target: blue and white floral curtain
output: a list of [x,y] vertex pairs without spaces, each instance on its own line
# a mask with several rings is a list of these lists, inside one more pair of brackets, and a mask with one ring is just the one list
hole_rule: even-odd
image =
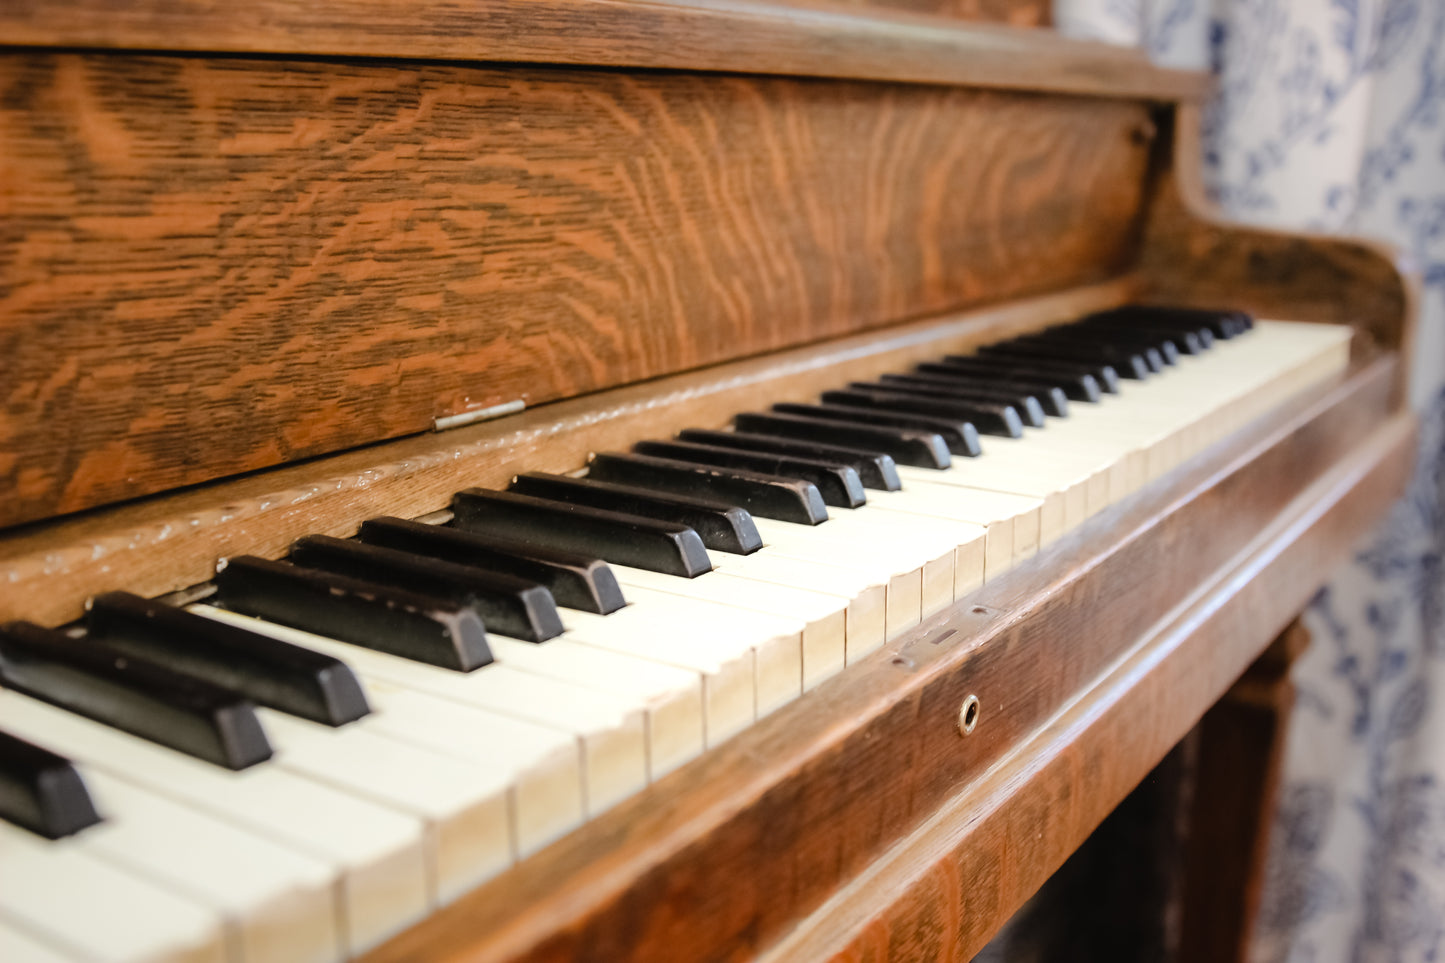
[[1212,196],[1230,216],[1273,225],[1316,228],[1384,238],[1410,255],[1425,284],[1410,396],[1423,416],[1419,467],[1408,495],[1312,605],[1306,619],[1315,641],[1296,669],[1298,699],[1290,735],[1265,891],[1252,954],[1255,963],[1350,961],[1445,961],[1445,522],[1445,0],[1055,0],[1055,20],[1061,30],[1079,36],[1144,46],[1159,63],[1215,71],[1219,90],[1206,115],[1206,167]]

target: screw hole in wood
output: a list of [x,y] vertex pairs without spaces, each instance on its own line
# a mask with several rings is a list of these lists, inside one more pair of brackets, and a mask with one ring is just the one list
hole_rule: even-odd
[[976,695],[970,694],[964,700],[959,713],[959,729],[961,734],[966,736],[972,733],[978,724],[980,713],[980,704]]

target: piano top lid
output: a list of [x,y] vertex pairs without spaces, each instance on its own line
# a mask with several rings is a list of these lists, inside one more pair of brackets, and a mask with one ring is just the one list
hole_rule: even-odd
[[1049,30],[963,22],[947,17],[802,0],[780,2],[676,0],[619,3],[608,0],[482,0],[464,5],[438,0],[399,4],[385,0],[261,0],[238,7],[199,0],[143,0],[118,6],[109,0],[12,0],[0,10],[0,28],[7,44],[21,46],[389,58],[559,64],[838,78],[1044,91],[1165,101],[1202,100],[1211,86],[1208,74],[1155,67],[1140,50],[1062,37]]

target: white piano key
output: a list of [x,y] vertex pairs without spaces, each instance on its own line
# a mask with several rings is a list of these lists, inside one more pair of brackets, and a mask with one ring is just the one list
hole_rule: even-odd
[[83,957],[69,953],[22,930],[4,919],[4,910],[0,907],[0,959],[12,963],[78,963]]
[[840,527],[810,526],[756,517],[754,522],[766,546],[758,553],[768,557],[782,557],[849,568],[869,578],[887,578],[887,592],[885,637],[891,639],[921,622],[924,574],[919,552],[913,552],[891,540],[863,546],[856,536],[850,538]]
[[[428,686],[428,673],[413,673],[414,662],[208,606],[195,605],[191,611],[344,659],[361,678],[374,712],[351,724],[480,765],[510,788],[513,851],[518,857],[529,854],[579,825],[584,816],[582,743],[572,731],[551,724],[541,725],[496,712],[473,701],[457,701],[446,693],[438,697],[436,689],[450,675],[469,675],[428,666],[433,672],[442,673],[441,682]],[[506,864],[498,853],[491,869],[502,869]]]
[[[586,809],[592,816],[643,787],[647,781],[646,735],[640,712],[635,706],[605,694],[493,664],[470,672],[459,672],[409,660],[348,643],[256,620],[246,623],[248,628],[301,644],[340,658],[366,679],[373,677],[494,713],[569,733],[581,742]],[[197,606],[192,609],[209,617],[235,619],[234,615]],[[302,720],[287,719],[287,732],[294,732]],[[314,733],[323,727],[309,725],[302,733]],[[504,774],[487,767],[504,785]],[[386,726],[385,721],[378,719],[378,732]],[[268,730],[274,728],[268,715]]]
[[868,576],[855,570],[835,565],[810,562],[764,552],[756,552],[747,556],[712,553],[715,570],[733,577],[809,590],[833,596],[845,604],[845,651],[831,655],[840,661],[826,663],[818,653],[805,654],[804,687],[808,689],[839,671],[849,662],[881,646],[885,640],[888,579]]
[[638,604],[634,601],[622,609],[605,616],[568,609],[559,610],[567,630],[563,637],[582,644],[698,672],[703,683],[705,743],[709,746],[716,745],[750,725],[757,716],[757,661],[753,648],[740,640],[735,633],[718,632],[709,624],[698,624],[695,608],[691,609],[681,600],[666,598]]
[[922,589],[921,616],[926,618],[948,607],[954,599],[978,587],[984,580],[987,529],[983,526],[940,516],[923,517],[910,513],[886,512],[874,504],[866,504],[854,509],[839,509],[832,518],[834,533],[855,531],[871,544],[892,540],[907,545],[925,559]]
[[340,791],[266,762],[237,773],[203,762],[13,692],[0,692],[0,727],[110,775],[141,786],[329,862],[337,869],[349,952],[360,953],[421,919],[433,903],[425,851],[421,820]]
[[495,658],[501,663],[531,673],[621,696],[641,705],[646,717],[649,771],[654,780],[702,753],[705,746],[704,694],[700,673],[592,646],[561,636],[539,645],[491,633],[488,638]]
[[17,926],[42,936],[45,940],[86,959],[118,963],[223,963],[228,957],[220,917],[200,905],[79,850],[70,839],[50,841],[0,821],[0,913]]
[[658,591],[685,598],[797,619],[802,622],[800,684],[805,691],[842,668],[846,650],[847,601],[835,596],[792,587],[732,577],[722,568],[690,579],[613,564],[612,569],[626,594],[636,589]]
[[512,863],[512,850],[506,781],[486,768],[358,726],[331,727],[261,708],[264,723],[278,753],[271,763],[418,817],[426,824],[427,852],[437,899],[445,904]]
[[[632,608],[657,618],[665,611],[675,612],[683,618],[667,617],[664,632],[721,638],[732,645],[751,649],[754,660],[755,715],[759,719],[795,699],[802,693],[802,648],[805,625],[802,619],[756,611],[697,599],[684,599],[650,589],[631,586],[624,593],[631,603],[624,612]],[[578,631],[578,639],[590,639],[591,629]],[[564,624],[573,613],[563,612]],[[622,612],[604,618],[610,620]]]
[[74,838],[73,847],[202,904],[220,915],[237,963],[261,963],[268,960],[323,961],[340,959],[345,953],[338,928],[341,909],[333,869],[325,862],[98,770],[82,765],[78,767],[104,820]]

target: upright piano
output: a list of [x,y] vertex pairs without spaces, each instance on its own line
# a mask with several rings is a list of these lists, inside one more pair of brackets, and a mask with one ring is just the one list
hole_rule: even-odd
[[1410,470],[1414,427],[1400,392],[1416,294],[1409,271],[1381,245],[1229,224],[1208,207],[1201,182],[1201,110],[1209,79],[1038,28],[1037,1],[935,4],[761,0],[255,0],[5,0],[0,18],[0,959],[14,960],[399,961],[969,960],[1175,746],[1189,744],[1180,955],[1235,959],[1249,927],[1302,607],[1400,491]]

